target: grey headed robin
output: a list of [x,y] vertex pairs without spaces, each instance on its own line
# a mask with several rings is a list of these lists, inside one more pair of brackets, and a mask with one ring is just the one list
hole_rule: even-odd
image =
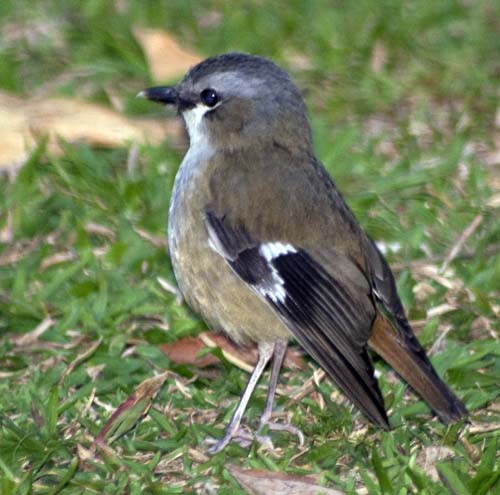
[[289,340],[295,339],[369,420],[385,429],[390,427],[368,349],[374,350],[421,396],[444,423],[455,423],[467,414],[465,406],[439,377],[415,336],[403,309],[391,270],[378,248],[363,230],[314,152],[310,127],[303,99],[286,72],[267,59],[239,53],[229,53],[207,59],[191,69],[177,86],[148,88],[140,94],[147,99],[176,107],[186,123],[190,144],[176,176],[169,209],[168,244],[175,275],[180,289],[187,302],[211,327],[224,330],[236,343],[253,342],[258,345],[259,359],[222,439],[213,442],[210,452],[218,452],[241,433],[240,422],[253,391],[266,365],[272,359],[267,400],[259,425],[300,434],[299,429],[270,421],[279,373]]

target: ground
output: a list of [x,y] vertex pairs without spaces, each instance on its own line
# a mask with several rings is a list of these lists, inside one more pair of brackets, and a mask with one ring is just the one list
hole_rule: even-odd
[[[394,0],[349,2],[313,1],[246,2],[237,8],[225,2],[95,0],[89,2],[2,0],[0,7],[0,89],[31,105],[59,96],[109,107],[131,119],[165,119],[164,110],[134,97],[143,88],[150,85],[148,60],[133,31],[139,26],[161,29],[201,57],[236,50],[268,56],[290,71],[305,97],[310,112],[316,150],[366,230],[385,249],[411,322],[438,370],[471,411],[469,425],[441,425],[381,360],[375,363],[394,430],[385,432],[368,424],[327,379],[312,381],[313,362],[303,370],[287,369],[281,376],[277,410],[305,432],[303,448],[290,435],[271,432],[275,450],[267,450],[256,444],[246,449],[234,444],[213,457],[206,455],[204,438],[220,435],[248,378],[247,373],[225,361],[209,367],[175,363],[159,347],[207,329],[159,278],[175,285],[164,243],[169,196],[174,176],[185,150],[186,140],[171,133],[163,143],[107,145],[60,139],[57,146],[42,135],[28,158],[0,164],[0,448],[0,494],[245,493],[230,472],[230,465],[292,475],[315,475],[315,482],[347,493],[500,494],[499,440],[500,426],[500,302],[500,102],[500,3],[489,1],[398,2]],[[264,382],[251,401],[245,422],[254,425],[265,402]],[[115,430],[98,435],[123,401],[128,415],[112,424]],[[93,443],[100,437],[107,447]]]

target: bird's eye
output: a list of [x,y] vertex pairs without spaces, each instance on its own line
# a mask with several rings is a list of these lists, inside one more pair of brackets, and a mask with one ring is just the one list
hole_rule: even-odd
[[219,99],[217,94],[215,90],[211,88],[208,88],[203,90],[200,94],[200,98],[202,103],[209,107],[213,107],[218,103]]

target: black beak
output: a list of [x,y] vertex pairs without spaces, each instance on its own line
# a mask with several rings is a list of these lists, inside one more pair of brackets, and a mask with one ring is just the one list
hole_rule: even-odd
[[161,87],[154,87],[148,88],[140,92],[137,96],[143,98],[145,98],[149,100],[167,105],[173,104],[177,104],[177,100],[178,96],[176,87],[166,86]]

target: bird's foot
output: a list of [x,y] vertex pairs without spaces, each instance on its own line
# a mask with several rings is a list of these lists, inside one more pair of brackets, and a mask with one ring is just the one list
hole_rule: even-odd
[[[303,446],[304,442],[304,436],[301,430],[293,425],[288,423],[280,423],[268,420],[265,420],[260,423],[258,431],[259,433],[265,426],[271,431],[283,431],[287,432],[291,435],[297,436],[300,446]],[[256,434],[256,438],[260,435]]]
[[279,423],[268,420],[260,423],[259,428],[255,433],[250,432],[240,427],[233,431],[226,431],[224,435],[221,439],[208,438],[204,441],[210,447],[206,450],[210,454],[215,454],[221,451],[232,441],[234,441],[243,448],[249,447],[253,441],[257,441],[260,445],[269,450],[273,450],[274,446],[269,435],[259,434],[264,427],[271,431],[284,431],[297,437],[301,447],[304,443],[304,436],[301,430],[291,424],[285,423]]
[[258,433],[249,432],[241,428],[240,428],[231,435],[225,435],[220,439],[215,439],[210,437],[205,440],[205,444],[209,445],[207,452],[210,454],[215,454],[221,451],[232,441],[236,442],[241,448],[247,448],[255,441],[267,449],[273,450],[274,448],[271,438],[267,435],[261,435]]
[[248,447],[252,443],[254,439],[254,435],[240,427],[233,431],[226,431],[221,439],[217,439],[209,437],[205,440],[205,444],[209,445],[207,452],[210,454],[215,454],[223,450],[230,442],[234,440],[237,444],[244,448]]

